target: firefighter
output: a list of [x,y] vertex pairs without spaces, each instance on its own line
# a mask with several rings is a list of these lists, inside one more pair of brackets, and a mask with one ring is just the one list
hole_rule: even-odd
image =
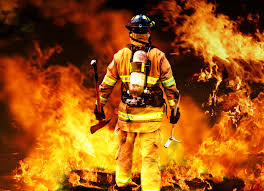
[[129,31],[130,42],[127,46],[116,53],[112,61],[107,68],[107,72],[100,86],[100,101],[102,105],[101,112],[98,111],[96,106],[94,112],[97,120],[101,120],[105,118],[103,107],[106,103],[111,92],[116,83],[120,78],[122,82],[121,87],[122,94],[118,114],[118,121],[115,129],[119,142],[119,147],[116,156],[116,183],[119,188],[128,187],[135,184],[131,179],[132,156],[136,135],[139,138],[142,155],[141,184],[142,191],[159,191],[161,179],[160,168],[160,160],[159,151],[161,143],[161,134],[160,132],[161,122],[165,108],[165,101],[163,97],[162,85],[166,94],[171,111],[170,123],[176,124],[180,117],[180,113],[178,108],[176,116],[172,116],[176,104],[179,98],[179,95],[170,65],[163,52],[152,46],[150,34],[156,23],[150,20],[146,15],[141,14],[133,17],[126,27]]

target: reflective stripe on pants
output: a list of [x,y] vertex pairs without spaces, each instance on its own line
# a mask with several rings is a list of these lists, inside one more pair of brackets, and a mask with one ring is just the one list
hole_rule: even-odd
[[[161,176],[160,169],[160,159],[159,152],[160,144],[161,140],[160,129],[150,133],[138,133],[142,152],[142,161],[141,178],[141,182],[142,190],[148,191],[159,191],[160,189]],[[133,152],[135,139],[137,135],[137,133],[131,132],[127,132],[120,130],[122,129],[117,129],[118,134],[117,134],[119,142],[119,148],[117,152],[116,159],[117,166],[116,167],[116,181],[117,185],[131,181],[132,156]]]

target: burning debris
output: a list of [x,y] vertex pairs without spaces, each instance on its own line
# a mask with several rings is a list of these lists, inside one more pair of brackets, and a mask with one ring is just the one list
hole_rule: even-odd
[[[114,179],[115,179],[114,171],[113,173],[98,170],[98,171],[89,172],[79,171],[75,171],[71,173],[68,180],[65,181],[65,185],[72,190],[76,191],[87,190],[106,190],[106,189],[114,191],[117,190],[122,190],[122,189],[116,188]],[[218,181],[213,178],[212,175],[204,174],[202,178],[196,178],[189,180],[183,180],[184,184],[186,184],[185,189],[190,190],[203,190],[222,191],[222,190],[229,191],[238,190],[243,190],[245,186],[244,182],[240,179],[235,177],[225,177],[222,181]],[[163,186],[160,191],[172,191],[176,189],[181,190],[183,189],[180,186],[181,182],[176,176],[166,170],[162,170],[162,178],[167,178],[167,176],[171,176],[171,180],[169,181],[170,185]],[[138,173],[133,175],[133,181],[139,185],[134,187],[123,189],[124,190],[139,191],[140,189],[140,177]],[[95,179],[90,179],[91,175]],[[87,176],[89,174],[90,175],[89,179]],[[68,183],[70,182],[76,182],[74,183]],[[88,178],[89,181],[85,180]],[[257,187],[257,185],[254,186]]]

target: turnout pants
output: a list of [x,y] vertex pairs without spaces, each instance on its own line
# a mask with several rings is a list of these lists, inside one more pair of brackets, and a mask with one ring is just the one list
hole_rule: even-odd
[[160,169],[160,156],[159,151],[161,142],[161,138],[160,129],[153,132],[145,133],[128,132],[124,131],[119,128],[118,127],[116,131],[118,138],[119,144],[119,148],[116,154],[116,164],[117,162],[116,171],[116,182],[118,186],[123,186],[128,184],[131,180],[132,157],[135,139],[137,135],[138,136],[140,143],[142,158],[141,181],[141,187],[143,191],[159,191],[160,189],[161,176]]

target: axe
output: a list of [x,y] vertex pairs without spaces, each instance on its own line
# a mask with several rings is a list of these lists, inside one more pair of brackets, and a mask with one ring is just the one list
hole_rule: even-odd
[[[172,141],[174,141],[180,143],[182,143],[178,140],[177,140],[173,137],[174,133],[174,124],[172,124],[171,134],[169,138],[165,144],[164,147],[167,148],[168,148]],[[179,98],[175,108],[174,111],[173,115],[176,116],[176,114],[178,107],[180,99],[180,95]]]
[[[101,112],[101,106],[99,94],[99,83],[97,69],[96,60],[92,60],[90,63],[92,66],[94,70],[95,83],[96,93],[97,108],[98,112]],[[90,127],[91,134],[95,133],[95,132],[103,127],[110,122],[111,118],[110,118],[106,120],[105,119],[101,120],[99,120],[99,123],[95,125],[91,126],[91,129]]]

